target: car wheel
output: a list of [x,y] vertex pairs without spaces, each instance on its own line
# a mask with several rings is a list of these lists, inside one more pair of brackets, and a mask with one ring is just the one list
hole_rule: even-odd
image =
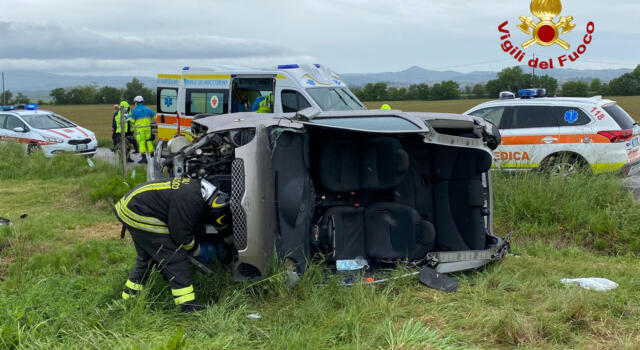
[[27,147],[27,154],[30,155],[34,154],[41,151],[41,148],[39,144],[34,143],[30,143]]
[[573,155],[554,155],[547,160],[542,167],[542,171],[552,176],[569,177],[577,174],[586,172],[588,169],[586,162],[577,156]]

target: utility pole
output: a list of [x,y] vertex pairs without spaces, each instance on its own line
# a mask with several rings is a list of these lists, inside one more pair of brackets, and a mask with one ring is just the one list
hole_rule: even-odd
[[121,131],[120,136],[121,136],[120,141],[120,147],[123,170],[123,181],[126,182],[127,164],[126,160],[128,151],[126,147],[125,129],[128,125],[125,124],[127,121],[125,117],[125,108],[121,104],[120,109],[120,127]]
[[5,85],[4,76],[4,72],[2,72],[2,95],[3,101],[2,105],[6,105]]

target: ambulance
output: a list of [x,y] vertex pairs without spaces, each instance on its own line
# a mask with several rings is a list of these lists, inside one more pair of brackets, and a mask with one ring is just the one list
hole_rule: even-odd
[[558,174],[566,175],[581,169],[590,169],[593,173],[618,172],[630,176],[640,172],[640,128],[631,116],[613,100],[604,99],[599,96],[588,98],[560,97],[545,97],[546,93],[545,89],[525,89],[519,91],[519,99],[511,92],[501,92],[499,100],[483,103],[469,110],[465,114],[483,118],[498,126],[502,137],[502,143],[494,152],[494,166],[506,170],[522,170],[539,169]]
[[366,109],[335,72],[325,66],[317,64],[288,64],[269,69],[221,70],[217,69],[186,67],[176,74],[158,74],[157,95],[157,113],[158,139],[162,142],[167,141],[179,134],[188,135],[193,120],[206,116],[255,111],[260,101],[266,99],[271,106],[271,113],[293,113],[309,107],[314,107],[322,111],[362,110]]

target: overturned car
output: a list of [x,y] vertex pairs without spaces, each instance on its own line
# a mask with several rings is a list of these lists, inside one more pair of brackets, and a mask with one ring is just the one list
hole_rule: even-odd
[[490,172],[493,150],[500,142],[499,131],[492,124],[477,117],[436,113],[411,113],[389,110],[322,112],[307,109],[297,113],[275,114],[238,113],[207,117],[193,121],[193,143],[182,136],[173,139],[155,159],[157,177],[166,176],[205,178],[231,195],[232,229],[234,247],[232,269],[237,279],[269,275],[275,253],[299,273],[304,272],[310,262],[319,256],[332,266],[341,261],[365,261],[368,268],[391,267],[398,263],[430,267],[440,273],[474,269],[503,258],[508,248],[508,241],[492,234],[492,192]]

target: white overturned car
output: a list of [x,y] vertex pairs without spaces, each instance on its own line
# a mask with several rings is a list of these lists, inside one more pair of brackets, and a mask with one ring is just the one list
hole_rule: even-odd
[[52,157],[55,153],[66,152],[71,152],[81,155],[95,155],[97,148],[97,140],[94,133],[87,129],[83,128],[63,117],[50,111],[38,109],[36,104],[29,105],[5,106],[0,107],[0,141],[11,141],[26,144],[28,154],[42,150],[46,157]]

